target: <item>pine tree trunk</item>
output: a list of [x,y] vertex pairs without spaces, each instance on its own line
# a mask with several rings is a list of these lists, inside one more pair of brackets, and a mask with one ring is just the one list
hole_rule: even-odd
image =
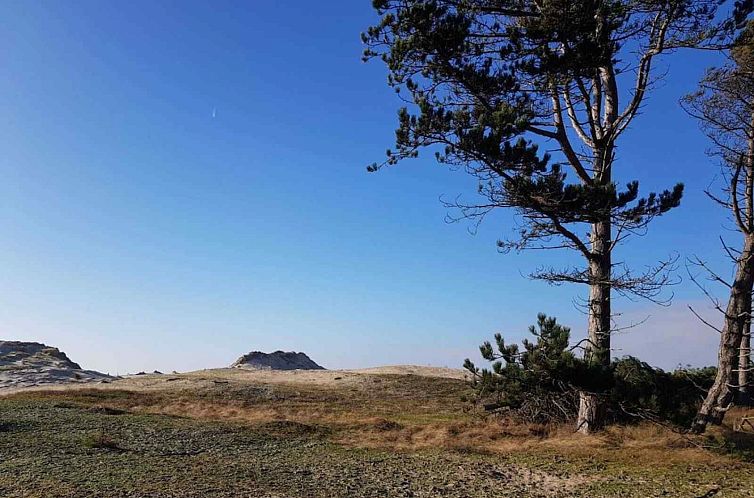
[[[609,366],[610,362],[610,340],[611,318],[610,284],[611,278],[611,222],[607,220],[592,225],[591,241],[593,258],[589,264],[590,288],[588,307],[588,339],[585,356],[586,360],[592,365]],[[579,411],[577,422],[577,431],[583,433],[589,433],[599,429],[603,425],[604,411],[603,403],[595,393],[581,391]]]
[[[739,351],[738,364],[738,390],[736,399],[736,403],[742,406],[750,406],[752,403],[750,385],[751,351],[751,317],[749,316],[744,327]],[[749,314],[751,311],[751,298],[749,298]]]
[[[751,353],[752,289],[750,286],[747,295],[747,311],[739,349],[738,366],[738,388],[736,402],[741,405],[747,406],[752,404],[751,390],[749,386],[750,380]],[[754,238],[752,227],[754,220],[754,134],[754,112],[750,117],[746,159],[744,171],[745,182],[744,199],[745,206],[742,211],[740,206],[736,206],[743,215],[743,219],[739,222],[743,227],[739,226],[744,233],[746,242],[754,246],[750,239]],[[751,280],[754,282],[754,275]]]
[[693,424],[692,431],[696,433],[703,433],[707,424],[720,425],[727,409],[733,400],[738,379],[734,371],[739,362],[739,358],[742,340],[751,307],[751,294],[754,281],[754,236],[746,235],[744,246],[736,268],[736,272],[725,314],[725,319],[720,339],[720,344],[718,352],[718,370],[713,385],[709,390]]

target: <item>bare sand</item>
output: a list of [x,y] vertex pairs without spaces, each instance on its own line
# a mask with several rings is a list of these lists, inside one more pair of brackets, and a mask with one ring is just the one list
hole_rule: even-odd
[[32,372],[27,372],[24,377],[24,381],[5,385],[0,384],[0,396],[22,391],[39,390],[63,390],[89,388],[95,387],[99,389],[121,389],[143,391],[156,390],[191,389],[226,383],[243,384],[247,383],[270,384],[294,384],[328,386],[361,384],[376,375],[412,375],[428,377],[448,378],[462,380],[467,379],[468,373],[460,369],[411,365],[398,365],[348,370],[291,370],[287,371],[238,368],[209,369],[183,373],[128,375],[116,378],[102,379],[74,379],[62,376],[52,379],[40,372],[40,377],[36,378]]

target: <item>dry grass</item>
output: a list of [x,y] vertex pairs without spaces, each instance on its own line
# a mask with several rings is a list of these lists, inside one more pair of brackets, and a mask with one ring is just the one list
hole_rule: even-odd
[[[504,478],[513,480],[527,490],[557,490],[567,495],[572,489],[589,490],[591,496],[701,496],[716,489],[725,490],[726,496],[754,496],[754,467],[751,463],[754,435],[733,432],[733,422],[749,412],[732,409],[723,427],[711,430],[709,435],[693,439],[652,424],[612,427],[589,437],[574,433],[572,426],[527,424],[508,419],[491,418],[473,409],[462,397],[469,395],[469,386],[461,380],[413,375],[360,374],[264,375],[233,371],[212,371],[181,375],[147,376],[86,388],[20,392],[7,397],[10,406],[51,407],[50,417],[73,412],[84,414],[92,445],[116,460],[133,454],[118,451],[121,441],[128,452],[139,446],[132,441],[159,419],[161,424],[192,427],[191,431],[208,430],[213,427],[235,427],[274,439],[276,445],[305,439],[326,451],[315,463],[322,467],[318,479],[331,475],[331,466],[345,457],[362,472],[364,455],[378,455],[381,462],[385,457],[430,460],[444,472],[460,468],[454,462],[477,462],[466,469],[475,469],[478,462],[492,462],[507,469]],[[286,464],[297,470],[301,465],[301,453],[294,447]],[[144,428],[130,432],[114,431],[121,419]],[[492,474],[475,474],[468,479],[504,479],[488,469]],[[90,431],[92,421],[105,427],[102,437]],[[426,469],[423,463],[415,471],[437,476],[437,468]],[[216,437],[231,437],[235,430],[218,429]],[[287,483],[291,476],[281,474],[280,481]],[[333,450],[339,455],[334,461],[328,460]]]
[[[326,428],[335,442],[352,447],[389,449],[405,451],[432,449],[512,455],[523,452],[557,454],[577,459],[598,457],[611,461],[664,465],[699,464],[720,464],[731,461],[723,452],[712,453],[701,446],[726,450],[744,450],[754,447],[753,436],[733,432],[730,422],[721,428],[712,430],[710,436],[694,439],[652,424],[612,427],[592,437],[575,434],[570,426],[546,426],[486,417],[470,408],[462,399],[469,387],[461,380],[408,375],[351,374],[344,383],[332,381],[337,377],[330,373],[327,382],[322,382],[323,375],[315,376],[268,377],[264,383],[251,373],[230,371],[225,378],[216,370],[212,374],[140,379],[137,390],[122,390],[117,383],[102,388],[16,394],[20,396],[60,397],[104,410],[124,410],[129,412],[239,422],[254,425],[286,422]],[[749,412],[731,411],[727,420],[735,420]]]

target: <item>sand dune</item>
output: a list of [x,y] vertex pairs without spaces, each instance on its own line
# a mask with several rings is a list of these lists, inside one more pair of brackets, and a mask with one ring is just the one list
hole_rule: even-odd
[[7,341],[0,341],[0,391],[37,387],[51,386],[70,383],[87,383],[109,381],[112,377],[95,371],[82,369],[78,364],[70,360],[65,354],[56,348],[33,342]]

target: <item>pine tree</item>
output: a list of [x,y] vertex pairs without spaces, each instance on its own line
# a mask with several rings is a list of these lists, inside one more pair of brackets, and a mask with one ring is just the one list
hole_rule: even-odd
[[715,281],[725,283],[730,291],[727,306],[716,305],[724,316],[718,353],[718,370],[714,383],[709,390],[693,426],[694,432],[703,432],[708,423],[719,424],[737,395],[739,402],[747,398],[751,381],[749,377],[752,370],[750,330],[754,281],[754,22],[749,22],[735,40],[729,50],[730,64],[708,70],[701,82],[699,90],[682,101],[687,111],[699,120],[702,129],[713,145],[709,153],[721,163],[724,182],[721,193],[707,192],[714,201],[728,211],[741,240],[740,247],[732,247],[723,242],[727,253],[735,269],[732,282],[727,282],[699,259],[696,264],[708,272]]
[[[653,219],[680,205],[683,189],[681,184],[641,197],[637,181],[616,184],[616,152],[620,137],[635,119],[652,84],[655,58],[703,39],[717,2],[712,0],[379,0],[372,2],[382,20],[363,34],[366,60],[378,57],[389,67],[388,81],[411,106],[400,109],[395,150],[389,150],[385,162],[370,166],[370,171],[416,156],[421,149],[434,148],[438,162],[464,168],[478,179],[482,201],[471,205],[457,205],[463,218],[482,219],[492,208],[513,208],[522,222],[516,238],[499,242],[501,250],[546,249],[572,249],[583,256],[584,265],[568,268],[542,268],[531,275],[555,284],[570,282],[588,285],[588,339],[585,344],[586,361],[607,368],[611,357],[611,291],[656,299],[668,279],[669,261],[662,261],[645,273],[636,274],[612,257],[614,248],[632,234],[641,234]],[[582,392],[577,429],[586,433],[601,426],[602,411],[597,394]],[[553,155],[541,152],[540,143],[556,149]]]
[[486,404],[488,409],[504,408],[514,411],[528,421],[544,423],[570,420],[576,412],[578,402],[573,385],[579,371],[583,373],[584,365],[569,349],[570,329],[558,323],[556,318],[539,313],[536,326],[529,326],[529,333],[536,339],[532,342],[524,338],[521,350],[517,344],[507,344],[500,333],[495,334],[495,347],[488,341],[480,345],[481,356],[491,363],[492,369],[480,369],[467,358],[463,366],[471,373],[479,399],[494,401]]

